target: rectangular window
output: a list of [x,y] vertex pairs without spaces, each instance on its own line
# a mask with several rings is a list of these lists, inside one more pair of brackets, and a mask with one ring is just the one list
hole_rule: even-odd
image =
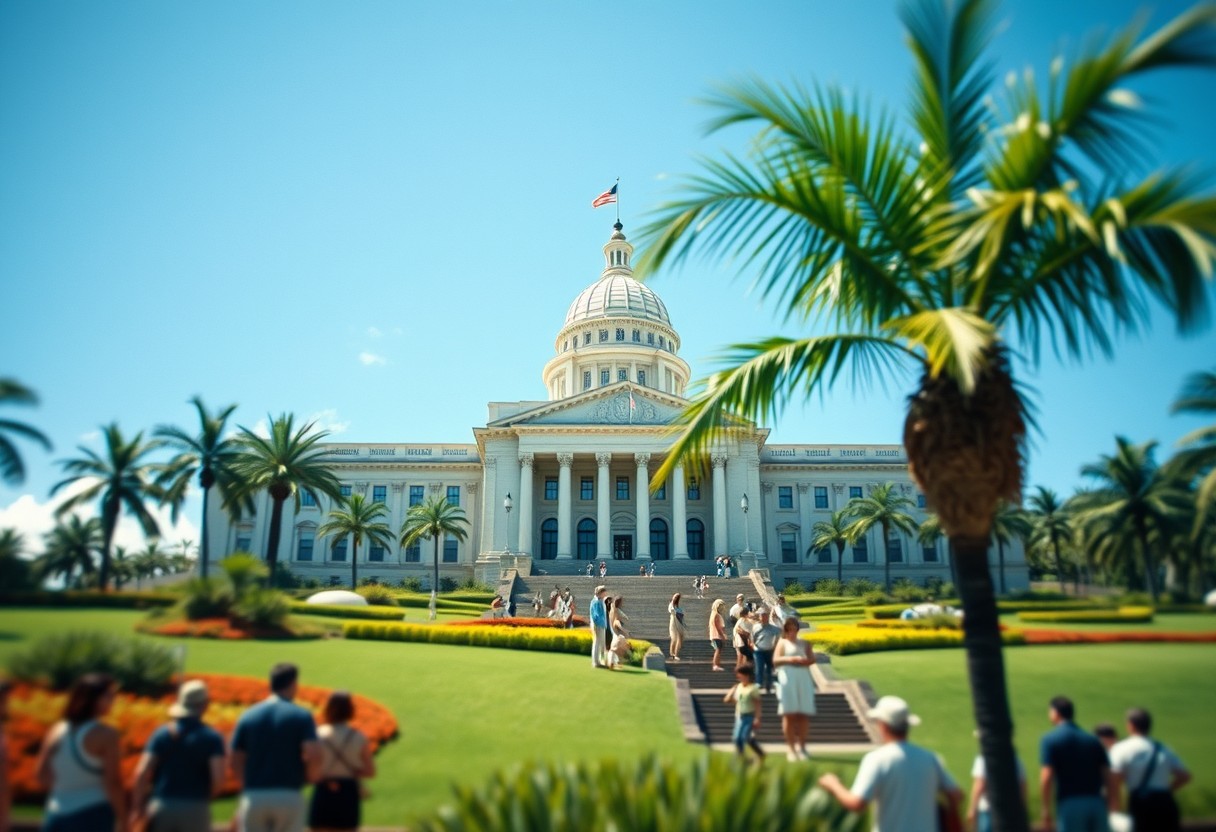
[[778,486],[778,507],[782,509],[789,509],[793,508],[793,490],[792,486]]
[[889,563],[900,563],[904,561],[903,554],[902,541],[898,538],[889,538],[887,541],[887,558]]
[[348,543],[347,538],[342,537],[332,549],[331,560],[345,562],[347,558]]
[[569,340],[565,340],[564,342],[563,340],[563,349],[562,347],[563,352],[565,352],[569,350]]
[[657,501],[667,500],[667,491],[666,482],[665,482],[657,488],[653,495],[653,499]]
[[617,373],[617,381],[626,381],[628,377],[627,376],[627,369],[618,368]]
[[783,563],[792,564],[798,562],[798,557],[796,539],[794,533],[781,533],[780,538],[780,544]]
[[646,371],[640,368],[637,372],[637,381],[639,385],[644,386],[646,385]]
[[622,328],[616,328],[615,333],[615,340],[619,342],[625,341],[625,330]]
[[584,333],[583,341],[584,345],[590,345],[592,340],[592,336],[590,332],[586,332],[588,333]]
[[923,494],[917,494],[917,507],[922,509],[926,508],[926,496]]
[[373,488],[373,503],[383,504],[386,502],[387,486],[381,485],[375,485]]
[[385,558],[385,549],[383,546],[375,545],[370,545],[368,552],[368,562],[384,562]]
[[938,550],[936,544],[931,545],[924,545],[922,548],[922,557],[924,562],[938,562]]
[[351,496],[352,492],[352,486],[348,485],[340,485],[340,493],[342,497],[347,497]]
[[653,332],[647,332],[647,341],[648,345],[654,345],[655,341],[655,337]]
[[316,507],[317,504],[314,495],[310,492],[305,491],[300,493],[301,499],[301,507]]
[[866,539],[863,537],[857,540],[852,546],[853,552],[853,563],[868,563],[868,544]]
[[447,502],[453,506],[460,506],[460,486],[448,486],[446,491],[447,495]]
[[580,479],[580,499],[585,501],[594,499],[594,480],[590,477],[584,477]]
[[828,500],[828,490],[826,486],[814,486],[814,505],[816,509],[826,509],[829,507]]
[[666,348],[665,347],[665,340],[664,336],[659,335],[659,345],[660,349]]
[[699,481],[696,477],[690,477],[687,490],[687,500],[699,500],[701,495]]
[[416,563],[421,561],[421,546],[420,542],[416,542],[405,549],[405,553],[404,558],[405,562]]
[[600,329],[599,332],[599,342],[607,342],[609,339],[609,331],[606,329]]
[[458,541],[449,537],[444,540],[442,556],[443,563],[453,563],[457,562],[458,556]]
[[558,479],[553,477],[547,477],[544,482],[544,499],[549,501],[558,500]]
[[590,371],[583,371],[583,389],[586,390],[591,388],[592,382],[592,375]]
[[641,334],[639,329],[633,329],[632,332],[632,341],[637,343],[641,343]]
[[424,495],[424,486],[418,485],[411,485],[409,488],[409,506],[419,505],[423,503]]
[[823,547],[817,550],[817,561],[821,564],[832,564],[832,552],[830,548],[826,547]]
[[617,477],[616,482],[616,500],[629,500],[629,477]]
[[251,543],[252,539],[251,532],[245,531],[238,531],[235,543],[235,551],[244,552],[248,552],[251,547]]
[[862,497],[862,488],[859,486],[849,486],[849,499],[857,499]]
[[297,556],[297,561],[313,561],[314,539],[314,534],[311,532],[301,532],[298,545]]
[[600,385],[603,386],[610,384],[610,370],[605,369],[600,371]]

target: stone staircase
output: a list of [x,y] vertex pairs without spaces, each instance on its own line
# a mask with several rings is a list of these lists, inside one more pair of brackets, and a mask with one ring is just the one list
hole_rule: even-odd
[[[666,662],[666,670],[689,700],[689,713],[696,726],[686,725],[686,734],[699,737],[713,745],[731,743],[735,705],[721,701],[734,682],[735,651],[729,646],[723,649],[722,662],[728,671],[716,672],[711,669],[712,649],[708,641],[708,617],[713,600],[722,597],[730,606],[739,592],[753,603],[760,599],[750,578],[716,579],[710,574],[710,591],[700,600],[692,588],[693,572],[688,575],[662,575],[647,579],[634,574],[617,574],[631,562],[610,563],[608,576],[604,579],[582,575],[533,575],[516,581],[514,598],[520,615],[526,615],[533,593],[539,591],[545,601],[555,585],[569,586],[575,597],[578,614],[585,615],[595,587],[603,582],[611,595],[623,597],[630,635],[654,643],[666,656],[669,646],[667,607],[673,594],[679,591],[688,633],[679,662]],[[867,749],[874,741],[861,715],[866,705],[859,685],[849,682],[836,682],[821,672],[816,674],[816,714],[811,723],[811,750],[828,748]],[[776,746],[783,743],[775,696],[762,697],[762,724],[756,735],[762,744]]]

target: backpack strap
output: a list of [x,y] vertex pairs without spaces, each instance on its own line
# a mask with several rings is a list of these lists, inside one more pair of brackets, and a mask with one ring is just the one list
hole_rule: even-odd
[[1146,771],[1139,785],[1132,791],[1135,793],[1141,793],[1145,791],[1150,782],[1156,766],[1158,758],[1160,755],[1161,745],[1157,742],[1153,740],[1152,745],[1153,751],[1149,766]]
[[66,739],[69,749],[75,761],[80,768],[89,773],[99,777],[103,775],[104,771],[103,767],[89,762],[85,757],[79,745],[78,736],[81,732],[77,729],[69,727]]
[[355,734],[355,730],[345,725],[346,731],[344,739],[337,745],[327,739],[324,743],[327,748],[333,753],[335,757],[348,771],[352,777],[358,777],[363,766],[352,764],[343,751]]

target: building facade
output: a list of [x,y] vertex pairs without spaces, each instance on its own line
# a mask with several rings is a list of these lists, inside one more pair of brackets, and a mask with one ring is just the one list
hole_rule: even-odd
[[[918,521],[925,516],[924,498],[909,480],[904,450],[899,445],[768,445],[768,430],[748,423],[717,444],[702,468],[676,466],[668,482],[653,483],[653,474],[666,457],[670,425],[685,405],[691,368],[680,355],[680,338],[660,297],[632,276],[632,249],[618,223],[605,248],[602,275],[575,298],[554,341],[554,353],[541,372],[548,400],[490,403],[486,426],[473,429],[472,443],[331,443],[323,446],[346,494],[358,493],[388,506],[390,528],[399,529],[410,506],[439,495],[462,507],[470,524],[467,539],[437,541],[441,573],[454,578],[496,579],[504,560],[523,569],[573,572],[574,561],[666,561],[663,571],[691,574],[710,571],[715,556],[729,553],[744,568],[769,568],[775,585],[843,576],[881,581],[889,560],[892,578],[951,580],[945,540],[926,545],[900,531],[884,542],[877,528],[840,552],[810,546],[813,526],[881,483],[892,482],[917,507],[909,511]],[[279,559],[300,575],[345,582],[350,570],[351,542],[316,538],[332,504],[304,497],[298,509],[285,510]],[[429,580],[435,541],[408,548],[361,546],[359,574],[391,584],[410,574]],[[234,551],[266,552],[270,503],[263,493],[254,516],[233,522],[214,504],[209,519],[215,559]],[[1004,547],[1006,584],[1011,590],[1028,586],[1023,546],[1016,541]]]

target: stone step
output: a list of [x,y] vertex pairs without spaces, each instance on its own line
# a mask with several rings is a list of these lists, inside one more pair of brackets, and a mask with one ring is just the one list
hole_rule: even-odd
[[[810,739],[812,744],[855,744],[868,745],[870,740],[865,730],[859,723],[845,696],[839,693],[816,693],[816,714],[811,719]],[[693,689],[692,696],[700,724],[710,744],[728,743],[732,741],[735,706],[733,702],[723,702],[725,691],[699,692]],[[781,720],[777,713],[776,695],[761,696],[761,726],[756,732],[756,739],[763,744],[784,742],[781,730]]]

